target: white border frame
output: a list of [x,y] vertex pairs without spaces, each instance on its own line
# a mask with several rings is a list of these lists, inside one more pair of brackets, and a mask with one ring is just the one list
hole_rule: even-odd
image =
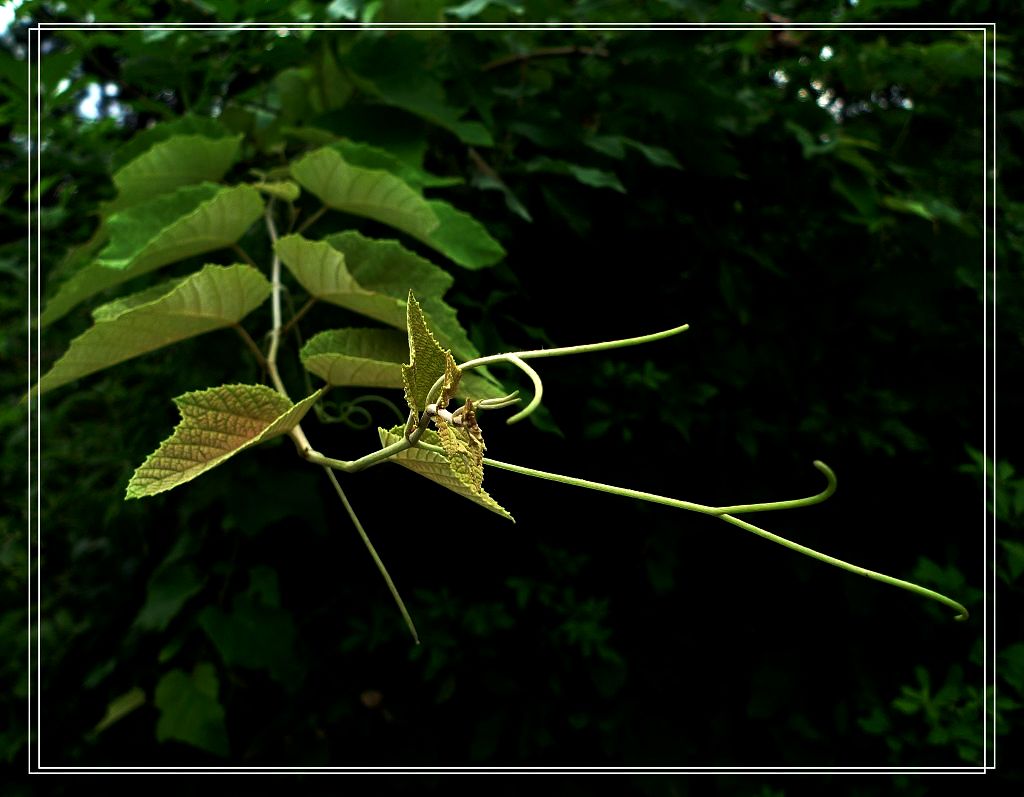
[[[675,766],[525,766],[519,767],[429,766],[222,766],[77,766],[43,765],[40,728],[42,680],[41,611],[41,452],[40,397],[28,398],[28,718],[27,771],[31,774],[149,774],[266,774],[281,773],[330,774],[335,773],[452,774],[556,774],[983,774],[996,768],[995,702],[996,698],[996,574],[994,564],[997,551],[994,514],[989,514],[987,487],[982,490],[983,532],[983,635],[982,732],[983,766],[755,766],[749,767]],[[886,23],[593,23],[401,23],[373,24],[345,23],[113,23],[38,23],[28,28],[28,176],[29,194],[41,180],[42,105],[40,44],[42,31],[79,30],[99,31],[158,30],[468,30],[481,31],[522,30],[683,30],[716,31],[772,30],[946,31],[983,33],[983,277],[983,453],[986,461],[985,486],[991,438],[991,460],[997,464],[995,436],[996,266],[995,246],[989,253],[989,195],[992,191],[991,227],[993,239],[996,231],[995,201],[996,156],[995,105],[996,22],[963,25],[955,23],[900,24]],[[36,196],[35,215],[28,213],[28,392],[41,372],[41,328],[32,325],[41,304],[41,227],[35,223],[41,214],[41,197]],[[988,80],[989,38],[991,33],[993,76]],[[992,270],[992,296],[990,312],[988,294],[990,261]],[[996,479],[991,480],[991,500],[994,508],[996,499]],[[989,119],[989,94],[992,98],[992,125]],[[993,150],[989,173],[989,144]],[[988,673],[992,654],[991,681]],[[990,588],[992,609],[989,615]]]

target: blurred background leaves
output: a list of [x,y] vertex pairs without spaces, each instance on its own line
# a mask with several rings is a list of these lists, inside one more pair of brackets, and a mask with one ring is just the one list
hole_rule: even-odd
[[[1023,233],[1016,30],[1000,26],[997,90],[995,214],[983,219],[982,33],[952,31],[774,30],[690,31],[54,31],[43,34],[44,149],[40,184],[26,185],[25,30],[32,21],[654,21],[911,21],[936,17],[968,24],[1011,10],[986,2],[733,3],[397,2],[26,2],[8,15],[0,61],[0,195],[13,237],[0,246],[3,377],[3,566],[4,718],[0,755],[12,762],[25,754],[25,419],[25,200],[42,199],[44,296],[87,259],[100,203],[115,195],[109,177],[131,136],[159,120],[242,133],[245,164],[285,163],[286,153],[344,138],[382,148],[407,167],[458,178],[427,192],[473,212],[508,251],[500,265],[479,273],[458,269],[449,299],[482,352],[620,338],[690,322],[686,336],[643,349],[562,360],[545,368],[547,410],[532,427],[488,427],[488,449],[500,459],[713,504],[772,499],[819,488],[809,461],[821,457],[838,471],[840,492],[825,506],[772,518],[771,528],[849,559],[950,592],[974,613],[961,627],[942,608],[800,558],[705,519],[495,472],[486,488],[517,516],[515,527],[388,466],[349,479],[352,498],[409,601],[425,644],[413,649],[358,540],[320,481],[277,443],[252,451],[174,495],[123,503],[129,473],[175,422],[171,395],[259,375],[225,334],[216,346],[193,341],[83,382],[43,402],[42,583],[43,718],[49,764],[374,764],[953,765],[981,763],[983,569],[977,499],[983,487],[982,299],[993,299],[991,272],[978,263],[986,227],[1000,262],[997,344],[1002,374],[1020,366]],[[998,589],[1011,600],[1021,593],[1024,481],[1014,474],[1018,451],[1003,449],[986,470],[995,485]],[[1020,628],[999,627],[997,730],[1014,747],[1024,684]],[[354,455],[375,446],[373,431],[314,426],[324,451]],[[89,321],[81,307],[42,336],[44,369]],[[1000,389],[1001,440],[1019,439],[1020,395]],[[391,496],[437,509],[411,534]],[[340,309],[317,306],[302,325],[311,332],[332,324]],[[919,781],[893,781],[899,794],[926,794]],[[742,784],[722,781],[721,793],[748,793]],[[878,792],[850,781],[849,794]],[[336,231],[328,216],[312,232]]]

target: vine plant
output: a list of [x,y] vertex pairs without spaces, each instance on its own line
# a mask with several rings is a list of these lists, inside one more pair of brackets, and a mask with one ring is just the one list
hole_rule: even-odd
[[[548,472],[487,458],[480,418],[520,403],[518,392],[507,393],[487,367],[506,363],[523,371],[533,384],[533,398],[506,422],[526,419],[542,403],[543,382],[528,360],[574,355],[654,342],[686,331],[688,325],[628,339],[480,356],[442,296],[454,281],[444,270],[396,241],[368,238],[353,229],[312,240],[301,235],[330,209],[387,224],[466,269],[482,268],[503,257],[503,249],[474,218],[421,192],[452,182],[400,161],[384,150],[340,139],[233,187],[219,183],[238,157],[241,136],[232,136],[212,122],[187,118],[146,131],[129,144],[113,179],[119,195],[106,206],[98,233],[71,257],[80,264],[47,305],[39,321],[45,326],[96,294],[191,257],[226,248],[242,261],[228,265],[207,264],[199,270],[95,307],[92,324],[38,382],[32,392],[36,395],[163,346],[217,329],[232,328],[266,374],[270,384],[229,384],[184,394],[175,399],[182,419],[171,435],[136,469],[126,489],[129,500],[154,495],[184,484],[245,449],[277,436],[289,435],[301,459],[323,469],[392,594],[414,639],[419,642],[412,618],[334,471],[351,474],[388,461],[402,465],[510,520],[512,516],[483,489],[484,466],[712,516],[815,559],[943,603],[967,619],[963,605],[930,589],[849,563],[778,536],[738,516],[808,506],[826,500],[836,489],[836,476],[822,461],[813,462],[827,481],[821,493],[800,499],[716,507]],[[381,448],[353,460],[336,459],[314,448],[301,422],[334,386],[403,388],[409,412],[404,424],[379,431]],[[307,375],[307,396],[293,403],[277,366],[284,339],[315,302],[328,302],[391,327],[352,327],[323,331],[309,339],[298,354]],[[269,241],[269,279],[239,241],[261,220]],[[262,348],[239,322],[270,298],[272,323]],[[285,320],[285,268],[309,298]],[[303,220],[298,200],[304,190],[322,203]],[[308,375],[319,376],[325,384],[314,390]]]

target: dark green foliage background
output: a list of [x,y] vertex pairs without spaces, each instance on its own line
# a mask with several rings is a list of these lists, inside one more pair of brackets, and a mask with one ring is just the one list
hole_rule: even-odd
[[[839,474],[839,493],[823,506],[762,517],[765,527],[843,558],[934,587],[969,605],[973,620],[961,626],[942,607],[803,558],[708,518],[490,471],[486,488],[517,517],[514,526],[391,465],[346,478],[347,489],[414,614],[424,644],[413,649],[387,592],[323,477],[302,464],[285,441],[265,445],[165,496],[123,503],[128,476],[176,423],[172,395],[260,375],[227,331],[179,345],[72,385],[43,399],[42,557],[43,764],[174,765],[962,765],[981,764],[982,561],[982,263],[982,41],[980,32],[764,31],[317,32],[312,34],[82,31],[44,34],[43,295],[70,272],[67,250],[90,237],[117,147],[151,122],[211,114],[247,135],[247,165],[283,163],[303,146],[287,129],[314,127],[422,158],[432,171],[465,177],[466,185],[436,192],[483,220],[509,253],[495,269],[454,272],[460,317],[482,352],[599,341],[690,323],[687,334],[649,347],[542,362],[548,411],[536,425],[485,427],[494,458],[710,504],[786,499],[821,489],[810,460],[825,459]],[[25,754],[25,410],[24,239],[3,244],[4,367],[2,560],[5,595],[0,634],[7,651],[0,754],[15,763]],[[539,3],[487,5],[477,20],[764,21],[767,12],[802,21],[1002,20],[1000,4],[904,2],[671,3]],[[1020,260],[1024,250],[1017,31],[1001,26],[997,83],[998,234],[991,239],[1000,260],[997,343],[1003,375],[1021,364]],[[226,758],[155,737],[154,686],[167,671],[214,663],[231,746]],[[88,3],[97,21],[343,21],[362,4],[263,3]],[[25,27],[17,22],[3,43],[3,212],[14,230],[25,230]],[[998,470],[998,584],[1009,605],[1020,592],[1024,487],[1003,447]],[[425,98],[435,86],[494,140],[472,144],[350,81],[351,74]],[[1014,748],[1024,679],[1024,644],[1009,620],[998,632],[1000,748]],[[310,424],[319,450],[348,459],[373,449],[376,433]],[[92,81],[116,83],[124,115],[84,122],[74,108]],[[44,369],[89,322],[82,308],[42,334]],[[149,702],[100,733],[93,732],[110,701],[137,686]],[[443,4],[394,2],[379,6],[376,21],[441,18]],[[40,22],[82,19],[86,4],[24,3],[20,15]],[[172,614],[162,631],[137,624],[148,594],[160,588]],[[213,645],[199,618],[220,611],[238,625],[228,649]],[[1001,440],[1019,439],[1020,395],[1000,392]],[[301,323],[306,334],[345,322],[340,308],[318,307]],[[569,45],[602,50],[495,65],[495,59]],[[671,152],[680,169],[656,153],[594,137],[622,137]],[[549,173],[552,162],[602,170],[604,176]],[[349,221],[328,213],[310,232],[325,235]],[[749,781],[722,781],[720,793],[752,793]],[[895,781],[900,794],[927,793],[924,781]],[[800,782],[779,781],[763,794],[799,791]],[[849,782],[849,793],[876,793],[880,785]]]

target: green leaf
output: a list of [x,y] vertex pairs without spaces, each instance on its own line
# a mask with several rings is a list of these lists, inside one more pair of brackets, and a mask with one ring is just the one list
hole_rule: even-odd
[[127,142],[119,147],[112,155],[113,169],[119,169],[134,159],[140,156],[160,142],[177,135],[201,135],[207,138],[214,139],[232,136],[231,132],[218,121],[206,116],[195,116],[187,114],[168,121],[162,122],[137,133]]
[[[276,250],[285,265],[310,295],[382,322],[403,331],[407,330],[407,298],[409,290],[422,297],[421,307],[428,324],[441,344],[449,348],[462,361],[479,356],[452,308],[441,298],[454,282],[453,278],[439,267],[404,248],[397,241],[369,239],[355,231],[346,231],[316,243],[295,234],[278,239]],[[464,386],[466,396],[485,398],[504,396],[508,391],[484,372],[467,374]]]
[[[322,200],[328,207],[383,222],[416,238],[463,267],[474,270],[495,264],[505,256],[505,250],[475,219],[440,200],[426,200],[407,182],[383,168],[366,168],[351,164],[335,147],[325,147],[304,156],[291,164],[292,176],[306,189]],[[363,149],[358,157],[366,159],[366,153]],[[396,168],[392,162],[389,168]]]
[[442,344],[450,348],[459,359],[471,359],[480,355],[457,318],[456,310],[443,301],[443,297],[455,282],[451,275],[429,261],[403,247],[397,241],[369,239],[354,230],[326,237],[325,242],[343,254],[345,266],[360,285],[369,290],[391,297],[395,302],[389,306],[388,316],[375,316],[380,320],[404,331],[406,327],[406,299],[410,289],[416,294],[430,326]]
[[682,166],[671,152],[663,148],[642,143],[627,137],[615,135],[599,135],[586,138],[583,142],[592,149],[613,158],[622,160],[625,156],[627,147],[634,149],[640,153],[649,163],[655,166],[680,170]]
[[[514,521],[513,517],[503,508],[481,487],[473,487],[462,480],[444,454],[418,447],[405,450],[392,457],[391,460],[508,519]],[[390,430],[378,429],[383,448],[404,438],[404,426],[397,426]],[[428,429],[424,431],[421,441],[428,444],[439,446],[441,442],[436,432]]]
[[300,358],[305,368],[335,386],[351,386],[399,388],[403,386],[402,365],[408,352],[408,346],[405,336],[391,330],[346,328],[321,332],[308,341],[300,352]]
[[334,148],[326,147],[309,153],[291,164],[292,175],[301,186],[315,195],[330,208],[376,220],[418,237],[427,235],[438,226],[438,219],[428,203],[409,185],[389,172],[379,169],[368,169],[351,165]]
[[158,741],[174,740],[183,742],[221,756],[226,756],[229,750],[224,711],[218,699],[219,684],[214,667],[209,663],[201,663],[196,665],[191,676],[177,669],[165,674],[157,684],[154,701],[160,712],[156,733]]
[[525,165],[526,171],[531,173],[540,172],[573,177],[576,181],[588,186],[598,188],[610,188],[621,193],[627,193],[625,188],[614,173],[591,167],[586,167],[545,157],[537,157]]
[[446,14],[453,16],[462,21],[466,21],[475,17],[491,6],[500,6],[515,15],[521,15],[524,11],[524,6],[513,0],[467,0],[467,2],[454,6],[449,6],[444,9]]
[[179,341],[234,324],[266,300],[272,290],[270,284],[260,272],[247,265],[218,266],[209,264],[200,271],[178,282],[171,288],[161,286],[163,294],[153,299],[154,290],[148,289],[137,296],[120,299],[94,310],[95,325],[73,340],[69,349],[42,378],[36,388],[41,393],[106,368]]
[[459,265],[471,270],[476,270],[494,265],[504,257],[506,252],[502,245],[489,234],[485,227],[468,214],[458,210],[446,202],[439,200],[432,200],[428,203],[439,222],[438,227],[425,237],[418,236],[422,242],[433,248]]
[[[295,656],[296,642],[296,630],[292,615],[277,605],[277,575],[263,567],[250,572],[250,587],[248,591],[235,597],[230,614],[216,606],[207,606],[198,617],[199,624],[215,645],[225,664],[231,667],[238,666],[267,671],[272,678],[287,685],[297,686],[302,669]],[[268,583],[260,584],[260,578],[270,575]]]
[[349,164],[369,169],[381,169],[389,172],[418,190],[430,187],[448,187],[461,184],[465,181],[459,177],[445,177],[432,174],[400,158],[386,150],[360,142],[345,139],[337,142],[333,146]]
[[188,600],[202,589],[203,581],[194,565],[182,562],[172,562],[158,568],[149,581],[146,600],[135,621],[135,625],[143,629],[153,631],[162,631],[179,612]]
[[[314,242],[297,235],[290,235],[278,239],[275,249],[281,260],[302,286],[312,296],[404,330],[406,312],[404,299],[363,285],[350,271],[345,253],[326,242]],[[393,260],[388,263],[395,268],[393,275],[396,279],[404,280],[407,264]],[[408,282],[419,282],[411,273]],[[423,287],[432,287],[429,280]]]
[[110,243],[100,253],[97,262],[107,268],[143,273],[157,267],[198,254],[228,246],[238,240],[263,211],[263,202],[256,190],[246,184],[230,188],[205,183],[197,186],[187,186],[114,215],[109,221]]
[[176,135],[156,143],[148,150],[126,164],[113,175],[113,181],[118,190],[118,195],[106,208],[111,211],[116,211],[185,186],[207,181],[218,182],[237,159],[242,136],[211,138],[201,135]]
[[288,432],[299,423],[323,392],[317,391],[296,404],[267,386],[232,384],[184,394],[174,400],[182,417],[171,436],[137,468],[127,487],[126,498],[138,498],[157,494],[186,483],[245,449]]
[[143,689],[135,687],[127,692],[113,699],[108,705],[105,715],[93,729],[93,733],[99,733],[145,704],[147,698]]
[[445,376],[456,365],[450,353],[442,348],[428,327],[419,304],[411,291],[408,297],[407,317],[409,364],[402,366],[402,375],[407,403],[418,416],[424,412],[429,392],[438,378]]
[[102,291],[179,260],[228,246],[236,242],[263,212],[263,202],[256,190],[249,186],[227,188],[203,184],[182,188],[117,214],[108,221],[110,241],[97,260],[77,272],[61,286],[42,314],[39,323],[44,326],[60,318],[78,304]]

